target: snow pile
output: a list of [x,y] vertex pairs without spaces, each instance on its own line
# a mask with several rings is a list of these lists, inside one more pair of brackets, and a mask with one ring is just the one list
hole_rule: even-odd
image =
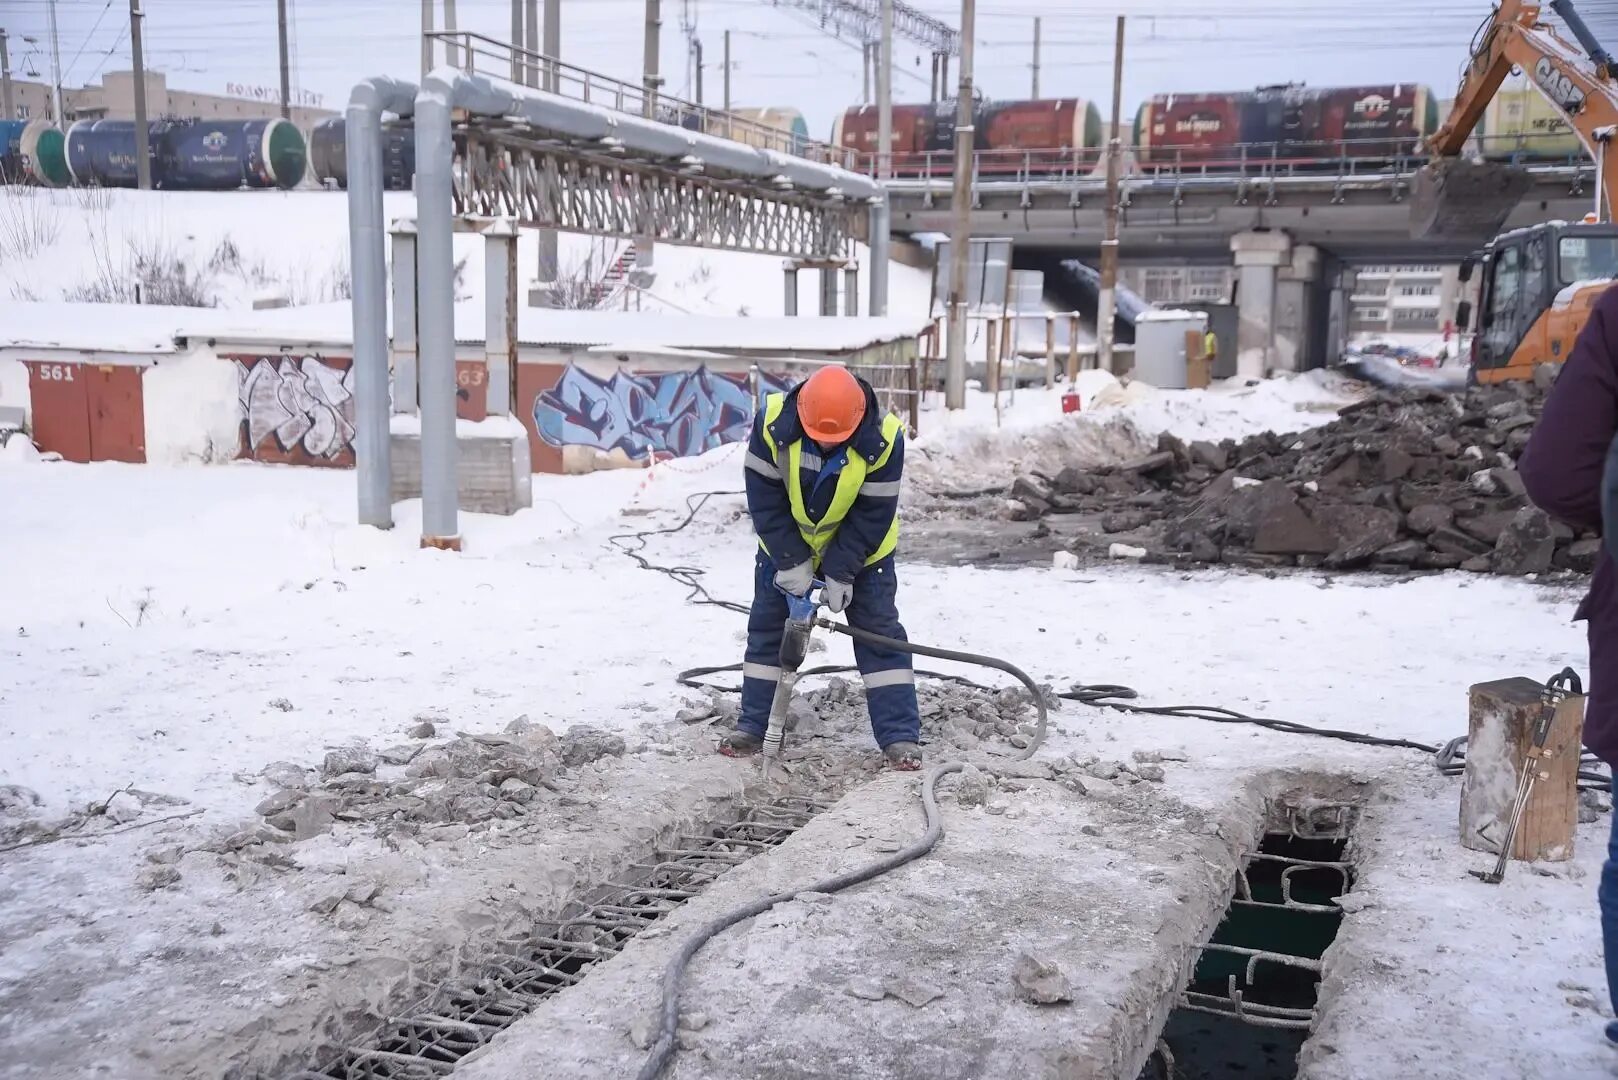
[[1086,371],[1079,375],[1080,413],[1064,414],[1061,409],[1062,390],[1019,391],[1014,407],[1006,396],[1000,424],[996,424],[991,395],[968,393],[968,408],[958,413],[925,413],[908,472],[916,487],[934,492],[978,490],[1008,485],[1016,474],[1035,471],[1053,475],[1065,466],[1097,467],[1129,460],[1150,449],[1164,431],[1187,441],[1237,439],[1268,431],[1296,431],[1329,421],[1337,409],[1360,396],[1352,381],[1322,370],[1251,386],[1231,380],[1206,390],[1158,390],[1138,382],[1123,385],[1104,372]]
[[30,464],[41,460],[41,456],[31,440],[21,432],[0,430],[0,465],[15,465]]

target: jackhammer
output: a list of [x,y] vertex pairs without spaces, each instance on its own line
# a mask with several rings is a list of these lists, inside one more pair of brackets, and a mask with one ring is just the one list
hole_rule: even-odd
[[770,779],[772,766],[779,761],[793,693],[798,674],[806,657],[820,602],[815,593],[825,585],[817,579],[806,594],[800,596],[781,590],[786,599],[788,612],[779,653],[780,674],[772,701],[767,728],[762,747],[762,767],[764,779]]

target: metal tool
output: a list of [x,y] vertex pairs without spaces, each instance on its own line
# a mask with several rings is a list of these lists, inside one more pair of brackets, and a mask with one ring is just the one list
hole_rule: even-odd
[[1553,755],[1544,748],[1561,702],[1569,696],[1583,694],[1581,679],[1570,667],[1550,679],[1541,690],[1541,705],[1521,772],[1517,792],[1495,868],[1488,872],[1473,870],[1468,872],[1486,883],[1497,884],[1503,880],[1513,847],[1517,830],[1536,781],[1549,776],[1540,772],[1540,761]]
[[762,765],[765,780],[770,778],[772,766],[779,761],[794,687],[801,667],[807,654],[811,636],[820,604],[816,593],[824,588],[824,581],[815,579],[806,595],[799,596],[781,589],[787,601],[788,613],[779,654],[780,674],[772,701],[767,728],[762,747]]

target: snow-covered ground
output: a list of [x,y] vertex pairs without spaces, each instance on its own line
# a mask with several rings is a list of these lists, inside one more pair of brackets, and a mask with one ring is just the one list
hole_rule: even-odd
[[[189,288],[215,307],[245,308],[269,293],[299,306],[346,298],[348,273],[347,194],[340,191],[145,192],[105,189],[37,189],[0,186],[0,300],[63,300],[131,278],[142,263],[183,264]],[[642,299],[646,309],[700,314],[765,316],[785,313],[780,257],[659,245],[655,253],[656,281]],[[560,239],[559,260],[562,276],[598,279],[626,245],[566,233]],[[929,273],[894,263],[890,275],[890,314],[926,317],[931,294]],[[468,234],[455,237],[455,256],[466,265],[457,290],[461,299],[480,299],[483,279],[481,238]],[[538,244],[527,236],[518,246],[519,286],[524,289],[537,277]],[[384,194],[385,221],[414,216],[415,195],[407,191]],[[818,275],[800,274],[800,311],[818,311]]]
[[[680,669],[740,659],[742,619],[721,609],[687,605],[683,586],[639,569],[607,542],[614,533],[674,525],[694,493],[740,487],[735,446],[642,472],[535,479],[535,508],[507,519],[466,515],[464,555],[418,550],[419,503],[402,503],[389,534],[356,526],[353,474],[268,466],[170,468],[37,462],[17,454],[0,467],[6,605],[0,660],[0,782],[36,790],[45,819],[79,810],[127,786],[159,797],[134,822],[197,810],[197,815],[98,842],[49,843],[0,858],[0,999],[19,1007],[35,979],[121,961],[117,993],[86,985],[73,1022],[94,1026],[188,971],[163,943],[219,918],[232,954],[259,955],[292,932],[307,950],[320,917],[273,898],[301,895],[297,868],[360,860],[362,848],[313,844],[273,886],[231,886],[218,868],[187,855],[180,884],[151,894],[130,885],[147,855],[244,822],[268,791],[258,774],[271,761],[316,763],[333,747],[395,743],[414,717],[432,714],[454,730],[495,732],[522,715],[558,731],[583,722],[637,737],[668,721],[684,697],[672,680]],[[1153,702],[1208,702],[1263,715],[1437,743],[1465,730],[1467,686],[1486,679],[1585,664],[1583,634],[1570,623],[1576,590],[1464,575],[1388,578],[1169,572],[1112,566],[1079,572],[904,565],[901,610],[915,640],[1009,656],[1042,680],[1128,683]],[[1602,995],[1592,883],[1607,821],[1580,828],[1578,861],[1550,878],[1517,869],[1494,893],[1499,935],[1534,935],[1537,959],[1500,954],[1479,939],[1450,933],[1441,963],[1409,919],[1354,944],[1395,958],[1399,975],[1377,968],[1382,992],[1398,1002],[1476,1000],[1481,1010],[1500,1007],[1497,997],[1466,997],[1467,984],[1532,987],[1515,1005],[1531,1025],[1472,1025],[1470,1061],[1525,1035],[1559,1046],[1560,1075],[1598,1075]],[[1054,746],[1125,755],[1132,746],[1183,746],[1214,775],[1268,766],[1344,769],[1383,781],[1384,819],[1409,798],[1419,808],[1380,843],[1379,856],[1427,860],[1409,879],[1381,868],[1377,890],[1409,889],[1399,904],[1476,912],[1470,882],[1448,880],[1476,860],[1455,848],[1453,804],[1459,784],[1430,779],[1420,757],[1186,720],[1130,718],[1069,708]],[[1207,438],[1312,422],[1343,388],[1303,379],[1263,386],[1150,396],[1109,410],[1149,429]],[[746,599],[754,547],[737,497],[713,499],[688,530],[648,542],[654,562],[698,568],[717,597]],[[121,1076],[149,1075],[99,1041],[93,1053],[64,1032],[49,1067],[24,1052],[0,1069],[8,1077],[80,1075],[96,1059]],[[446,888],[427,856],[422,871],[389,878],[390,904],[348,946],[361,951]],[[980,403],[967,417],[927,417],[920,445],[966,457],[997,430]],[[998,434],[1048,439],[1051,428],[1094,422],[1061,415],[1053,395],[1024,392]],[[1400,1044],[1397,1055],[1422,1075],[1446,1076],[1441,1034],[1426,1048]],[[1571,1009],[1556,983],[1594,988]],[[88,931],[73,931],[48,915],[56,904]],[[840,639],[828,645],[831,662],[852,659]],[[1095,399],[1115,392],[1089,377]]]

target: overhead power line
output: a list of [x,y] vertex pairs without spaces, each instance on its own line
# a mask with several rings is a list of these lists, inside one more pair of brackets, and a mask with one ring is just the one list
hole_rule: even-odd
[[[794,8],[814,14],[823,28],[839,36],[845,32],[860,42],[873,43],[881,40],[881,0],[773,0],[774,6]],[[892,0],[894,33],[937,53],[955,56],[960,55],[960,33],[943,21],[917,9],[902,0]]]

